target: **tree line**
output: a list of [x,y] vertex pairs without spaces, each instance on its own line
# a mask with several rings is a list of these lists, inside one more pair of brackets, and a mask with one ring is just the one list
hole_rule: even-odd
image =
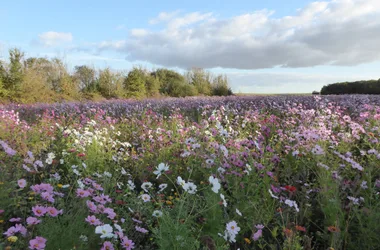
[[163,96],[180,97],[201,95],[208,96],[221,96],[232,95],[226,75],[215,75],[201,68],[194,68],[183,74],[165,68],[149,71],[140,67],[135,67],[128,72],[122,71],[114,71],[109,68],[98,69],[85,65],[76,66],[70,71],[61,59],[56,58],[50,59],[39,57],[32,57],[26,58],[24,53],[18,49],[10,49],[8,62],[0,61],[0,102],[10,102],[25,103],[71,101],[80,100],[96,100],[116,98],[132,98],[139,99],[149,97],[159,97]]
[[364,81],[366,80],[351,82],[342,82],[330,84],[326,86],[323,86],[320,93],[323,95],[330,95],[351,94],[380,94],[380,79],[376,80],[370,80]]

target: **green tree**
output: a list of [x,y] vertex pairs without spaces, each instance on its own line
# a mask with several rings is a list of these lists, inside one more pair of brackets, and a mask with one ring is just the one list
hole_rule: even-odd
[[218,75],[213,79],[212,88],[212,95],[221,96],[227,96],[233,93],[229,87],[227,76],[223,75]]
[[152,75],[156,77],[159,80],[160,84],[160,93],[167,96],[177,96],[178,93],[174,93],[174,91],[178,88],[175,86],[181,86],[186,83],[184,76],[175,71],[167,69],[159,69],[154,72],[152,72]]
[[160,82],[157,77],[152,74],[147,74],[145,77],[145,83],[146,93],[148,97],[156,97],[160,94],[159,92],[160,86]]
[[24,57],[24,53],[19,50],[20,49],[15,48],[9,50],[9,61],[8,70],[4,70],[5,74],[5,77],[2,77],[3,79],[4,88],[8,90],[12,98],[18,98],[20,95],[20,89],[22,82],[24,74],[23,61]]
[[103,96],[107,98],[113,98],[117,97],[122,96],[122,89],[123,79],[120,73],[115,73],[113,72],[108,68],[105,69],[100,71],[99,74],[98,85],[99,83],[99,90],[102,95]]
[[187,73],[187,78],[190,84],[194,85],[197,90],[198,93],[204,95],[210,95],[212,94],[211,81],[211,74],[203,69],[199,68],[193,68],[192,70]]
[[80,86],[83,92],[97,92],[98,90],[98,85],[96,79],[96,73],[95,69],[91,68],[90,67],[85,65],[80,65],[82,66],[76,66],[75,69],[75,77],[79,80]]
[[128,97],[137,98],[142,98],[146,96],[145,82],[145,78],[144,73],[141,69],[137,68],[133,68],[128,74],[124,81],[124,87],[126,92],[126,96]]

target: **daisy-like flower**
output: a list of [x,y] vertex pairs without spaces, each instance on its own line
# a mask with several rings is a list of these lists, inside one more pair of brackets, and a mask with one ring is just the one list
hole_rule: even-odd
[[106,225],[98,226],[95,228],[95,233],[97,234],[101,234],[100,238],[110,238],[114,237],[112,225],[111,227],[109,224],[104,224]]
[[286,199],[285,201],[285,205],[286,204],[290,207],[294,207],[297,212],[299,212],[299,210],[298,206],[296,202],[288,199]]
[[188,182],[186,186],[187,186],[186,190],[184,187],[185,191],[186,191],[190,194],[195,194],[197,190],[197,187],[194,183],[190,182],[189,183]]
[[142,195],[141,196],[142,200],[145,202],[149,202],[151,198],[148,194],[144,194]]
[[146,192],[148,192],[148,189],[152,187],[154,185],[150,182],[144,182],[141,186],[142,189]]
[[156,170],[152,172],[156,175],[157,175],[157,178],[159,178],[162,174],[163,173],[169,170],[169,166],[168,165],[164,163],[160,163],[156,168]]
[[89,216],[84,220],[87,222],[91,225],[93,225],[97,226],[102,224],[102,222],[94,216]]
[[29,249],[41,250],[45,249],[47,240],[45,238],[37,236],[37,237],[29,241]]
[[212,176],[210,176],[209,179],[210,184],[213,186],[212,189],[212,190],[214,193],[218,193],[221,187],[220,183],[219,182],[218,178],[216,178]]
[[45,207],[37,205],[38,206],[33,207],[32,210],[34,214],[36,217],[40,217],[45,215],[47,211]]
[[54,217],[58,216],[61,212],[62,214],[62,210],[60,211],[59,211],[55,208],[53,207],[47,207],[46,210],[47,210],[47,214],[51,216],[52,217]]
[[158,190],[159,193],[163,191],[163,190],[167,188],[168,184],[162,183],[164,184],[160,184],[159,187],[159,192]]
[[237,235],[240,230],[240,226],[239,228],[236,222],[237,221],[232,221],[228,223],[227,222],[226,229],[230,234],[232,234]]
[[135,244],[133,244],[135,243],[131,240],[127,238],[129,237],[125,236],[121,239],[121,245],[124,249],[129,250],[133,249]]
[[185,186],[186,182],[187,181],[183,180],[179,175],[177,178],[177,184],[183,187]]
[[223,206],[226,207],[227,207],[227,203],[225,199],[225,196],[222,194],[220,194],[221,200],[222,198]]
[[134,190],[135,189],[135,185],[132,180],[128,180],[128,182],[127,186],[130,190]]
[[27,224],[30,225],[36,225],[40,223],[41,221],[34,217],[28,217],[26,220]]
[[105,241],[103,244],[102,248],[100,249],[103,250],[114,250],[113,244],[109,241]]
[[162,211],[158,210],[155,210],[152,215],[152,216],[157,217],[162,217],[163,214]]
[[25,179],[21,179],[17,181],[18,185],[21,189],[25,188],[26,184],[27,184]]

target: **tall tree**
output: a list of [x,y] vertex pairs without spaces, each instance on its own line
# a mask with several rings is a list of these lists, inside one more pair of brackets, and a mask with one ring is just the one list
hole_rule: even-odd
[[79,80],[80,84],[80,88],[81,88],[83,92],[94,92],[98,91],[98,86],[96,80],[96,70],[85,65],[80,65],[82,66],[76,66],[75,69],[75,77]]
[[124,87],[126,92],[126,96],[128,97],[141,98],[146,96],[145,82],[145,78],[144,73],[141,69],[137,68],[133,68],[128,74],[124,81]]

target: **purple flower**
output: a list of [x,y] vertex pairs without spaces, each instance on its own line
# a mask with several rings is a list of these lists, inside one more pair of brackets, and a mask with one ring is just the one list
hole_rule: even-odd
[[26,220],[27,224],[30,225],[36,225],[40,223],[42,221],[40,220],[39,220],[35,217],[28,217]]
[[45,238],[37,236],[36,238],[29,241],[29,248],[33,250],[33,249],[37,250],[41,250],[45,249],[46,245],[46,241],[47,241]]
[[21,180],[17,180],[19,181],[17,182],[19,187],[22,189],[27,185],[25,184],[27,184],[25,179],[19,179]]

